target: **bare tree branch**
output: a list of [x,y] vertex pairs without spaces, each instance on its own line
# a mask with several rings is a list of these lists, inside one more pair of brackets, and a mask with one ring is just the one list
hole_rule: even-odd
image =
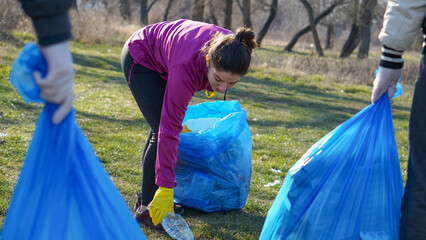
[[316,28],[316,24],[315,24],[313,11],[312,7],[308,1],[306,0],[299,0],[302,2],[306,9],[307,10],[310,24],[311,31],[313,35],[314,41],[314,42],[318,56],[322,57],[324,55],[323,52],[321,45]]
[[225,5],[225,12],[224,27],[228,29],[231,29],[232,27],[232,8],[233,0],[225,0],[226,4]]
[[157,0],[153,0],[150,4],[147,9],[147,12],[149,12],[154,4],[158,1]]
[[239,0],[234,0],[236,1],[239,8],[240,8],[241,12],[243,12],[243,8],[242,5]]
[[243,19],[243,23],[245,27],[249,27],[250,28],[252,27],[251,16],[251,0],[242,0],[243,6],[242,11]]
[[165,11],[163,18],[163,21],[166,21],[168,18],[168,14],[171,8],[173,1],[174,0],[168,0],[168,1]]
[[256,40],[259,47],[261,46],[261,43],[269,28],[276,15],[278,7],[278,0],[272,0],[272,2],[270,6],[270,12],[269,16],[262,29],[259,33]]
[[[310,25],[305,27],[304,28],[295,34],[290,42],[284,49],[284,51],[290,52],[297,42],[301,36],[311,31],[311,27]],[[331,5],[323,12],[314,19],[314,24],[318,24],[321,20],[333,12],[333,11],[338,5],[343,4],[345,0],[337,0]]]

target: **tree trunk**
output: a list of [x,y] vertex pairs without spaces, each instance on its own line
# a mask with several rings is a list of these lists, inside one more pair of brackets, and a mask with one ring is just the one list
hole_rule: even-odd
[[359,31],[360,31],[358,22],[358,18],[361,13],[359,13],[359,0],[355,0],[353,3],[353,16],[350,34],[349,34],[348,38],[341,49],[340,58],[345,58],[349,56],[359,44]]
[[215,9],[213,4],[213,0],[206,0],[209,2],[207,2],[209,10],[210,15],[210,19],[213,24],[218,26],[218,21],[214,12]]
[[358,45],[360,40],[359,35],[359,26],[355,23],[353,23],[351,27],[351,30],[349,36],[341,50],[340,58],[345,58],[349,56],[351,56],[350,55]]
[[148,4],[148,0],[141,0],[140,3],[140,20],[141,24],[146,26],[147,24],[148,26],[148,10],[147,6]]
[[252,28],[251,15],[251,7],[250,0],[242,0],[242,9],[243,19],[243,23],[245,27]]
[[232,26],[232,9],[233,1],[231,0],[225,0],[225,11],[224,24],[224,28],[231,30]]
[[168,1],[165,11],[163,18],[163,21],[167,21],[168,18],[168,14],[172,5],[173,1],[174,0],[168,0]]
[[358,49],[358,51],[357,58],[362,59],[367,58],[369,53],[370,38],[371,28],[371,23],[374,9],[377,4],[377,0],[364,0],[365,4],[363,4],[364,10],[360,20],[360,45]]
[[370,23],[368,26],[363,26],[365,27],[361,28],[360,39],[360,44],[358,49],[357,58],[361,59],[368,58],[369,51],[370,39],[371,33],[370,35],[371,25]]
[[327,35],[325,49],[333,49],[334,47],[334,24],[330,24],[328,25],[327,26]]
[[194,0],[194,3],[192,11],[192,20],[198,21],[202,21],[204,20],[204,16],[205,0]]
[[[101,2],[105,8],[107,12],[107,14],[113,14],[114,10],[116,10],[116,6],[117,2],[111,3],[110,1],[106,0],[101,0]],[[130,19],[131,15],[131,13],[129,16]]]
[[148,14],[152,7],[156,2],[158,0],[154,0],[148,5],[148,0],[141,0],[140,16],[140,20],[142,25],[148,25],[149,23]]
[[[295,34],[290,42],[284,49],[284,51],[286,51],[290,52],[297,42],[299,38],[310,31],[311,29],[310,25],[308,26],[307,26]],[[343,1],[344,0],[338,0],[335,2],[328,8],[322,13],[314,19],[314,21],[315,25],[319,23],[321,20],[327,16],[332,13],[336,6],[340,5]]]
[[261,43],[268,30],[276,15],[278,7],[278,0],[272,0],[271,6],[270,9],[270,13],[268,18],[263,27],[257,36],[257,44],[259,48],[261,45]]
[[314,42],[318,56],[322,57],[323,56],[324,56],[320,41],[318,35],[315,24],[313,10],[311,6],[307,0],[301,0],[301,1],[305,7],[308,13],[309,20],[312,33],[313,34]]
[[130,20],[130,15],[131,13],[130,9],[130,5],[129,0],[120,0],[120,13],[123,19],[128,20]]

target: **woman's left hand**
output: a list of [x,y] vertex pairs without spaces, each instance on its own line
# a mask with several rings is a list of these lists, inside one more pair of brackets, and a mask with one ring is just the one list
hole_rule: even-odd
[[160,186],[156,192],[152,201],[150,204],[149,211],[150,217],[151,217],[154,224],[154,225],[158,225],[163,220],[167,213],[167,212],[171,212],[174,213],[174,207],[173,194],[174,196],[173,188],[169,188],[163,187]]

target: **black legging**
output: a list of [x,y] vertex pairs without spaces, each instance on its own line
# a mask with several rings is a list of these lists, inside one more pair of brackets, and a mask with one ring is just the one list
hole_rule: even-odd
[[166,81],[157,73],[138,64],[134,63],[133,59],[129,53],[127,45],[127,41],[123,48],[121,56],[121,66],[126,80],[140,110],[147,121],[150,127],[149,135],[146,142],[142,158],[143,166],[142,172],[143,170],[141,189],[141,200],[142,205],[146,206],[151,202],[158,187],[155,183],[155,166],[157,150],[158,131],[159,127],[164,96],[166,85]]

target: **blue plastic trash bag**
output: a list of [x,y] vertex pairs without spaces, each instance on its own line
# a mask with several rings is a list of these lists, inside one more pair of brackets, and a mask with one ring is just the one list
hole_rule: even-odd
[[174,190],[174,200],[184,206],[207,212],[227,211],[244,208],[250,188],[252,150],[251,135],[247,120],[247,114],[237,101],[217,101],[215,102],[206,102],[188,107],[183,123],[193,132],[184,133],[180,135],[180,144],[178,150],[178,157],[175,169],[177,186]]
[[34,80],[33,74],[36,70],[41,73],[42,77],[45,77],[48,69],[47,63],[44,57],[41,53],[39,49],[37,44],[33,43],[27,43],[22,50],[19,56],[13,61],[10,76],[10,81],[26,103],[34,102],[37,103],[42,103],[46,102],[40,97],[41,90]]
[[267,215],[261,234],[260,239],[302,239],[306,240],[333,239],[378,239],[398,239],[401,200],[403,193],[403,183],[394,132],[390,102],[386,92],[376,103],[370,105],[329,133],[310,148],[295,164],[289,171],[277,196]]
[[[74,108],[70,113],[58,126],[51,122],[54,111],[59,106],[47,103],[44,107],[36,124],[32,139],[22,167],[20,175],[11,200],[0,235],[0,240],[61,239],[115,239],[146,239],[144,235],[131,213],[126,203],[104,169],[87,139],[76,121]],[[34,81],[20,82],[32,75],[35,66],[46,63],[39,60],[40,53],[36,44],[30,44],[25,47],[12,66],[11,80],[15,84],[35,84],[30,86],[21,86],[20,93],[26,101],[39,101],[39,96],[21,90],[33,88],[37,86]],[[34,59],[27,56],[38,55]],[[19,74],[20,70],[26,74]]]

